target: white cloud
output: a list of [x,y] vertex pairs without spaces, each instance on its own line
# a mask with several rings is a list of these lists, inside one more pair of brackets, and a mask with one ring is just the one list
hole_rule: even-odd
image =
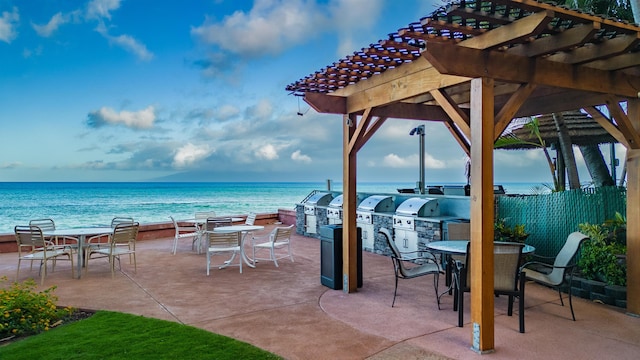
[[99,23],[95,30],[108,40],[110,43],[122,48],[129,52],[130,52],[137,56],[140,60],[147,61],[151,60],[154,54],[149,51],[144,44],[138,41],[134,38],[128,35],[113,36],[108,33],[108,29],[106,27],[103,23]]
[[89,19],[101,19],[105,18],[107,19],[111,19],[111,11],[116,10],[120,7],[120,0],[92,0],[87,4],[86,17]]
[[191,165],[208,156],[213,152],[208,145],[197,146],[190,143],[187,144],[178,149],[175,154],[173,158],[173,166],[178,168],[182,168]]
[[117,112],[111,108],[103,107],[96,111],[89,113],[88,118],[88,125],[92,127],[100,127],[106,125],[117,125],[121,124],[136,129],[144,129],[153,127],[156,118],[154,106],[150,106],[145,109],[136,112],[126,111]]
[[264,99],[259,101],[255,106],[248,107],[246,111],[248,116],[252,118],[264,119],[268,118],[272,115],[273,111],[273,106],[268,100]]
[[291,154],[291,159],[298,162],[307,163],[311,163],[312,161],[311,157],[310,157],[307,155],[302,154],[300,150],[297,150]]
[[224,105],[218,109],[217,113],[217,117],[218,119],[223,121],[227,120],[236,116],[240,113],[240,110],[236,107],[232,105]]
[[3,42],[9,43],[16,38],[18,33],[15,29],[18,24],[19,18],[20,20],[19,12],[17,7],[13,7],[12,12],[6,11],[2,12],[2,17],[0,17],[0,41],[5,41]]
[[59,12],[54,15],[47,24],[43,25],[32,24],[32,26],[38,35],[44,37],[49,37],[62,25],[69,22],[69,17]]
[[326,21],[314,1],[302,0],[256,0],[253,7],[248,13],[237,11],[226,17],[219,23],[205,23],[198,27],[192,28],[192,33],[206,43],[216,45],[224,50],[250,57],[258,56],[264,54],[276,54],[291,46],[308,39],[309,34],[317,33],[318,29],[325,28],[321,25]]
[[137,56],[140,60],[147,61],[151,60],[154,55],[148,50],[144,44],[138,41],[132,37],[128,35],[112,36],[105,34],[103,34],[110,42],[132,53]]
[[[418,155],[416,154],[404,158],[392,153],[387,155],[383,158],[382,165],[393,168],[410,168],[414,167],[418,169],[420,160]],[[446,168],[446,163],[442,161],[435,158],[429,154],[425,154],[425,168],[432,169],[442,169]]]
[[413,155],[407,158],[403,158],[393,153],[386,155],[383,159],[382,165],[393,168],[400,168],[415,167],[419,161],[417,155]]
[[256,150],[255,155],[257,158],[267,160],[275,160],[279,158],[277,150],[274,145],[269,144],[267,144],[263,146]]

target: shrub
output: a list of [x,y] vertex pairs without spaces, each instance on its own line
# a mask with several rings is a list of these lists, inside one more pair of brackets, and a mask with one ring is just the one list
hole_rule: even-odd
[[[58,308],[56,304],[58,299],[52,292],[57,288],[54,286],[39,292],[35,291],[36,283],[32,278],[21,283],[15,282],[8,287],[4,286],[0,287],[0,338],[15,336],[36,334],[48,330],[58,321],[73,314],[74,309],[70,308]],[[8,283],[7,277],[1,277],[0,283]]]
[[494,224],[494,241],[500,241],[515,242],[524,243],[527,238],[530,235],[526,232],[524,224],[517,224],[510,228],[506,223],[506,219],[501,218],[496,220]]
[[608,220],[602,225],[583,223],[578,225],[580,231],[591,238],[586,242],[582,248],[578,265],[582,276],[588,279],[595,279],[604,281],[611,285],[615,285],[626,286],[626,262],[620,260],[626,253],[626,243],[625,239],[626,221],[618,212],[615,219]]

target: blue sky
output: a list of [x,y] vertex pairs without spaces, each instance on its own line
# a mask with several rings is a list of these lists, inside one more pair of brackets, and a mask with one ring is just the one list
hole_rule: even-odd
[[[213,0],[158,1],[154,0],[0,0],[0,181],[144,181],[160,179],[186,181],[342,181],[341,116],[318,114],[283,89],[289,84],[332,63],[433,12],[441,0],[257,0],[253,1]],[[418,137],[409,136],[410,129],[423,123],[390,119],[358,155],[359,181],[414,182],[418,180]],[[442,124],[426,123],[426,182],[464,182],[465,155]],[[496,151],[496,181],[552,182],[541,151]]]

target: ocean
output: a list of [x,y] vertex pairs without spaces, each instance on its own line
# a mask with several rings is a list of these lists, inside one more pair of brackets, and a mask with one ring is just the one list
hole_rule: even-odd
[[[276,212],[280,209],[295,209],[295,205],[302,202],[313,190],[327,190],[327,182],[246,182],[238,183],[210,182],[202,183],[180,182],[0,182],[0,233],[12,233],[15,225],[26,225],[31,219],[52,218],[58,228],[69,228],[93,225],[108,225],[114,216],[125,216],[132,217],[141,223],[149,223],[170,221],[169,215],[179,219],[193,218],[195,211],[214,211],[219,215],[242,215],[250,212],[263,213]],[[416,183],[363,183],[357,185],[357,190],[361,192],[385,194],[397,194],[397,188],[412,188]],[[526,194],[531,192],[533,187],[540,184],[516,183],[502,184],[508,194]],[[332,183],[331,190],[342,191],[342,183]]]

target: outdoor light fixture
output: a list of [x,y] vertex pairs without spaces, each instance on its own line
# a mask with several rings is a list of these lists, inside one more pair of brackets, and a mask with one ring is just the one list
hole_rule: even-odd
[[424,124],[414,128],[408,133],[412,136],[415,135],[419,135],[419,163],[420,161],[419,168],[419,179],[418,187],[421,194],[425,194],[425,170],[424,163],[425,141],[425,128]]

